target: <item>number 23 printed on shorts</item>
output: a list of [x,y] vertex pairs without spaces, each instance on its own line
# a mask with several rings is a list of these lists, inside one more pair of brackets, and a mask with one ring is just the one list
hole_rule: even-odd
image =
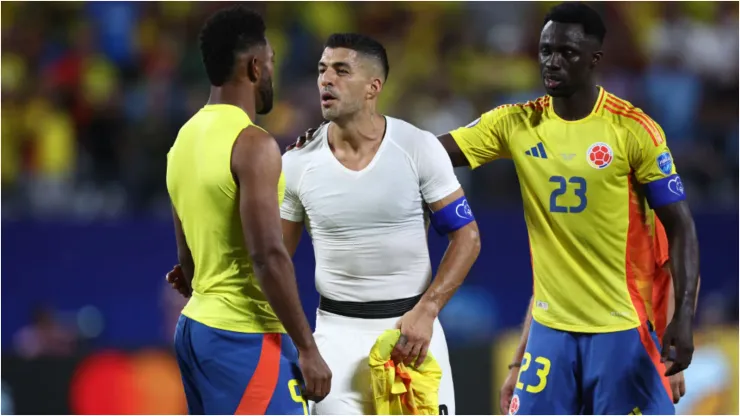
[[534,394],[542,392],[545,388],[547,384],[547,377],[549,374],[551,366],[550,360],[541,356],[534,358],[534,363],[537,365],[532,369],[536,368],[536,375],[538,379],[537,384],[531,385],[525,385],[520,381],[522,374],[529,370],[533,360],[531,355],[529,352],[525,352],[523,357],[521,369],[517,378],[516,389],[523,390]]

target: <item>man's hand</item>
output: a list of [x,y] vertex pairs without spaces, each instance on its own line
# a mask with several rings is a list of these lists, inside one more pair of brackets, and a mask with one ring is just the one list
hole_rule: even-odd
[[402,316],[396,327],[401,330],[401,335],[394,349],[391,354],[391,359],[398,364],[402,362],[407,365],[420,366],[424,361],[427,355],[429,346],[433,332],[433,325],[437,315],[432,311],[430,306],[420,302],[413,309]]
[[[685,381],[683,371],[669,377],[670,384],[672,392],[673,403],[675,404],[679,403],[681,397],[685,396],[686,390]],[[666,361],[666,365],[668,366],[672,365],[672,361]]]
[[[678,374],[687,368],[691,364],[694,349],[693,340],[692,318],[676,316],[668,325],[663,338],[662,358],[665,363],[670,359],[674,361],[667,368],[665,375],[669,377]],[[675,347],[675,358],[670,356],[671,347]]]
[[303,147],[307,143],[314,139],[313,134],[322,126],[329,122],[325,121],[317,128],[309,128],[303,135],[298,138],[295,143],[291,144],[286,147],[286,152],[295,148],[299,148]]
[[187,283],[183,272],[181,267],[179,264],[174,266],[172,270],[166,274],[166,279],[173,289],[177,291],[181,294],[186,298],[190,298],[192,293],[191,289]]
[[516,366],[512,367],[500,391],[500,410],[502,415],[508,415],[512,398],[514,393],[516,384],[518,378],[520,367]]
[[304,382],[304,389],[303,393],[304,399],[319,402],[325,398],[329,393],[331,389],[331,384],[332,374],[328,366],[323,359],[317,348],[314,347],[306,351],[299,350],[299,367],[303,376]]

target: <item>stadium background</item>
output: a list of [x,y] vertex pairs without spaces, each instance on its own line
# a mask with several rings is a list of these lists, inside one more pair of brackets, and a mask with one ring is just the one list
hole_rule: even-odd
[[[164,180],[165,155],[181,124],[204,104],[209,93],[197,46],[197,34],[207,15],[223,3],[37,3],[2,3],[2,36],[2,413],[176,413],[185,411],[177,369],[171,355],[172,330],[183,301],[164,284],[164,274],[177,260]],[[702,282],[694,363],[686,375],[688,390],[678,413],[738,414],[738,4],[705,2],[669,3],[596,3],[609,28],[600,84],[648,111],[665,129],[695,213],[702,254]],[[276,106],[271,114],[258,120],[285,145],[321,120],[314,78],[323,40],[334,31],[358,31],[378,37],[388,48],[391,70],[382,98],[382,110],[438,134],[467,123],[494,106],[538,97],[541,89],[535,57],[541,19],[550,3],[265,3],[253,5],[265,14],[271,43],[277,51]],[[483,238],[483,252],[465,284],[442,314],[451,348],[459,413],[492,413],[531,290],[531,272],[519,191],[512,164],[503,160],[474,172],[458,171],[478,216]],[[318,299],[312,282],[313,258],[309,240],[304,238],[295,260],[302,297],[311,318]],[[429,241],[436,266],[446,242],[434,235]]]

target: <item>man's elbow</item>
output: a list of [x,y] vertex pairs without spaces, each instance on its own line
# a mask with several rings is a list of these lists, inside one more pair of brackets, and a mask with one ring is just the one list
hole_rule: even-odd
[[474,222],[473,224],[464,227],[455,232],[452,238],[461,244],[470,257],[477,258],[480,252],[481,248],[480,234],[477,225],[476,227]]
[[262,275],[266,271],[272,269],[274,265],[283,261],[290,261],[285,248],[282,244],[272,244],[257,248],[252,251],[251,255],[253,266],[258,275]]

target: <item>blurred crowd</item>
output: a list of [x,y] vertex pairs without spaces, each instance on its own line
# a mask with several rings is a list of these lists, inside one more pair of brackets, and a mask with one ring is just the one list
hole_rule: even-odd
[[[207,16],[225,4],[217,2],[58,2],[52,3],[2,2],[2,211],[4,219],[26,216],[118,217],[125,215],[170,214],[165,184],[165,156],[181,125],[207,101],[209,85],[200,61],[198,33]],[[275,76],[276,102],[273,112],[258,121],[284,144],[321,122],[315,70],[324,39],[333,32],[357,31],[377,37],[388,49],[391,69],[381,102],[384,113],[407,120],[437,134],[465,124],[497,105],[528,100],[542,95],[536,52],[543,15],[555,2],[400,2],[364,3],[317,2],[285,3],[270,2],[253,4],[264,15],[278,62]],[[600,84],[643,109],[664,127],[693,205],[700,210],[737,210],[738,192],[738,4],[734,2],[649,2],[621,3],[594,3],[608,27]],[[512,164],[499,161],[473,174],[460,170],[459,176],[475,203],[496,208],[519,204],[521,199]]]

